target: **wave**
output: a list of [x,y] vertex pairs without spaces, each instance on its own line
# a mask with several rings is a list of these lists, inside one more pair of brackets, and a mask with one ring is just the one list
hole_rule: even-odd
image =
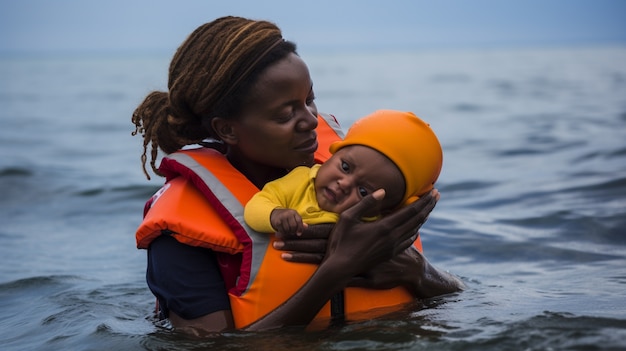
[[[484,335],[469,343],[461,342],[458,346],[463,350],[508,349],[548,349],[563,350],[567,349],[584,350],[618,350],[623,349],[623,340],[626,340],[626,320],[585,316],[577,316],[573,314],[545,311],[544,313],[525,320],[509,324],[493,323],[487,320],[482,322],[491,328],[496,327],[502,330],[492,335]],[[454,339],[453,333],[449,338]]]
[[73,282],[83,280],[79,277],[74,275],[55,275],[51,276],[40,276],[25,278],[3,283],[0,284],[0,294],[6,297],[4,294],[23,293],[31,289],[37,290],[51,288],[57,288],[61,289],[69,285],[73,285]]
[[[85,349],[83,348],[100,349],[103,345],[103,331],[113,332],[121,336],[121,345],[119,349],[125,349],[130,346],[130,341],[138,335],[146,335],[154,330],[154,326],[146,317],[146,312],[155,301],[150,299],[143,283],[103,285],[100,281],[73,275],[52,275],[24,278],[0,284],[0,302],[3,306],[3,322],[11,325],[23,327],[0,331],[0,340],[3,340],[3,346],[12,349]],[[107,338],[106,349],[114,349],[115,339]]]
[[79,197],[90,197],[99,196],[106,194],[116,195],[116,199],[127,200],[146,200],[152,196],[161,186],[149,185],[134,185],[130,186],[122,186],[107,188],[109,187],[100,187],[76,191],[72,194]]
[[442,322],[435,308],[364,322],[349,324],[327,331],[304,333],[288,329],[255,333],[228,333],[198,340],[166,332],[157,333],[141,342],[142,347],[149,349],[212,349],[245,350],[252,348],[256,350],[274,350],[279,349],[302,350],[481,350],[622,350],[626,334],[626,320],[594,317],[578,316],[568,313],[545,311],[524,320],[512,323],[486,317],[479,319],[471,325],[460,325]]
[[31,169],[20,167],[7,167],[5,168],[1,168],[0,171],[0,177],[28,177],[33,175],[34,173]]

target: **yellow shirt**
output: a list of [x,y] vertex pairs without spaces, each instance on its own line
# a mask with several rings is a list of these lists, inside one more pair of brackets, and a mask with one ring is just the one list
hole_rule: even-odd
[[277,208],[288,208],[296,210],[307,224],[336,223],[339,217],[337,213],[321,210],[317,202],[314,185],[314,181],[320,166],[318,163],[311,168],[303,166],[297,167],[285,176],[274,181],[267,183],[262,190],[253,196],[246,205],[244,213],[244,219],[249,226],[256,231],[261,232],[273,232],[276,230],[270,226],[270,215],[273,210]]

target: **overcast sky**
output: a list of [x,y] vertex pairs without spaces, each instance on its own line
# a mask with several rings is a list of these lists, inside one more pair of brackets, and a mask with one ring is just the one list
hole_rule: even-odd
[[301,49],[338,48],[348,46],[352,48],[403,48],[468,47],[626,44],[626,0],[360,0],[311,0],[307,1],[287,0],[225,0],[219,1],[201,0],[0,0],[0,51],[39,51],[174,50],[192,30],[201,24],[224,15],[232,15],[271,20],[280,26],[286,38],[297,42]]

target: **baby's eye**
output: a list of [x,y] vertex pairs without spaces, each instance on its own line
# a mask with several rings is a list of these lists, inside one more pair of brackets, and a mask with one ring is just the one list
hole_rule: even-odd
[[358,191],[361,197],[364,197],[368,195],[369,194],[368,190],[363,187],[358,187]]
[[341,161],[341,169],[345,172],[349,172],[350,168],[349,164],[347,162],[343,161]]

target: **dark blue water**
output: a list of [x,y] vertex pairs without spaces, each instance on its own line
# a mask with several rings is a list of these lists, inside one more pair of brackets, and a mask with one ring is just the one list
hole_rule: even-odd
[[170,55],[140,56],[135,55],[30,57],[8,56],[0,58],[0,343],[2,350],[205,350],[277,350],[626,350],[626,48],[620,47],[527,50],[429,51],[402,53],[303,53],[310,66],[320,111],[335,113],[346,128],[357,118],[379,108],[408,109],[430,122],[444,146],[444,167],[438,185],[443,197],[422,231],[426,255],[436,265],[461,277],[468,286],[466,292],[417,303],[412,307],[386,317],[326,331],[305,333],[289,330],[261,333],[231,333],[204,340],[187,340],[152,319],[153,298],[145,284],[145,252],[135,249],[134,232],[141,219],[143,203],[161,185],[161,180],[146,181],[140,168],[141,139],[131,137],[131,112],[149,91],[164,88]]

